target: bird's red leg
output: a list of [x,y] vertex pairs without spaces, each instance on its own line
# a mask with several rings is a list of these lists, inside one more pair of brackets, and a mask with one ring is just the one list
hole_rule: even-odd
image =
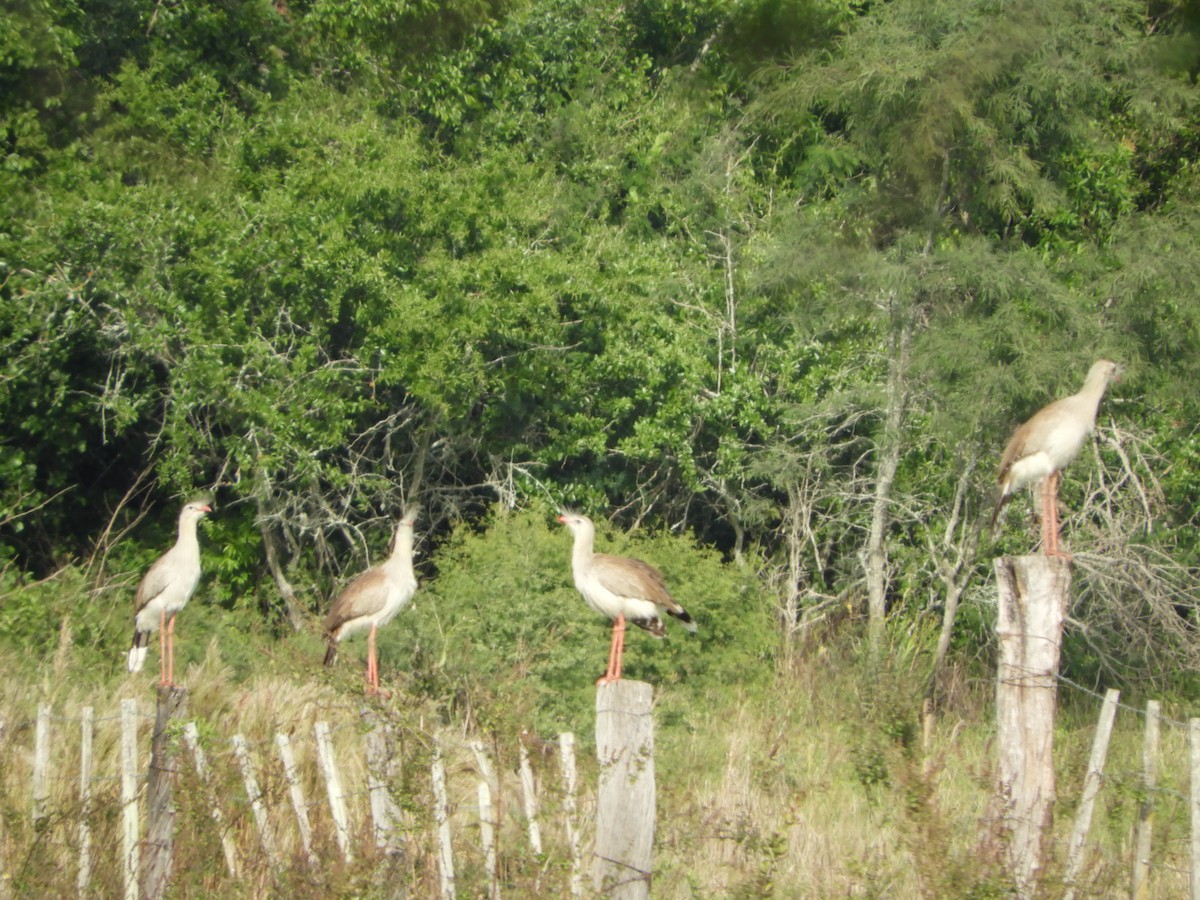
[[598,685],[607,683],[614,680],[614,670],[616,666],[616,659],[618,636],[619,628],[623,627],[624,619],[623,614],[613,621],[613,625],[610,643],[610,650],[608,662],[605,674],[601,678],[596,681]]
[[623,643],[626,626],[626,621],[623,614],[619,614],[613,625],[612,640],[610,647],[610,655],[608,669],[601,683],[608,683],[620,680],[622,663]]
[[615,673],[612,680],[620,680],[622,671],[623,645],[626,628],[625,618],[623,614],[618,616],[617,627],[617,638],[615,660]]
[[160,610],[160,679],[159,686],[167,685],[166,662],[167,652],[165,607]]
[[1049,477],[1049,487],[1047,493],[1047,500],[1049,516],[1050,539],[1051,555],[1059,556],[1058,544],[1059,530],[1057,502],[1058,474],[1057,469]]
[[167,673],[167,686],[174,686],[173,671],[173,639],[175,619],[174,613],[169,620],[167,626],[167,649],[168,664]]
[[1050,507],[1049,498],[1052,475],[1048,475],[1041,481],[1041,530],[1043,553],[1049,556],[1051,549],[1050,526]]
[[376,655],[376,626],[372,625],[369,635],[368,642],[367,693],[374,694],[378,692],[378,679]]
[[1059,472],[1055,471],[1051,476],[1052,482],[1049,499],[1051,518],[1052,547],[1050,555],[1069,560],[1071,555],[1059,550],[1060,523],[1058,517],[1057,491],[1060,479]]

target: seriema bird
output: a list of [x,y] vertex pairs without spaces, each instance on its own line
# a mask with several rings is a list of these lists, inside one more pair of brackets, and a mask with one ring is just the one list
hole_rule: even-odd
[[335,662],[339,643],[345,638],[368,629],[367,693],[379,693],[379,677],[376,646],[377,629],[390,621],[411,602],[418,585],[413,568],[413,553],[415,512],[408,512],[398,521],[392,541],[391,552],[387,560],[363,573],[350,582],[335,600],[323,624],[329,646],[323,663],[329,667]]
[[671,596],[661,572],[642,560],[594,552],[595,527],[587,516],[564,512],[557,520],[569,528],[573,535],[572,568],[575,586],[592,609],[614,621],[608,666],[605,675],[596,682],[602,684],[621,679],[623,647],[626,620],[660,638],[665,634],[662,613],[676,618],[691,632],[696,632],[696,626],[688,612]]
[[177,542],[148,569],[138,587],[135,598],[135,629],[127,663],[129,672],[140,672],[147,655],[149,635],[157,630],[160,636],[160,686],[173,686],[173,638],[176,614],[187,604],[199,581],[201,571],[197,524],[212,509],[205,501],[192,501],[184,505],[179,516]]
[[1044,552],[1049,556],[1068,557],[1058,547],[1059,530],[1057,496],[1060,473],[1077,455],[1094,429],[1099,404],[1110,381],[1118,379],[1119,367],[1115,363],[1102,359],[1092,364],[1081,390],[1076,394],[1057,400],[1043,408],[1018,428],[1009,441],[1002,456],[998,474],[999,494],[992,517],[993,529],[1004,505],[1020,487],[1040,480],[1042,484],[1042,540]]

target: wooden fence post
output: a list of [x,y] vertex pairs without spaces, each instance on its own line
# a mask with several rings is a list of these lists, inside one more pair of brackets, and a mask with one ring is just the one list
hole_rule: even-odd
[[388,785],[388,731],[384,722],[377,722],[367,736],[367,770],[369,797],[373,832],[376,848],[389,856],[399,856],[400,846],[395,836],[396,824],[393,814],[393,802]]
[[175,807],[173,801],[173,784],[176,773],[176,746],[169,729],[172,722],[185,712],[187,692],[185,688],[163,685],[158,690],[147,791],[147,837],[143,847],[144,858],[141,869],[143,898],[160,898],[165,894],[171,875],[173,864]]
[[490,900],[499,900],[500,892],[495,841],[494,814],[490,787],[485,779],[478,782],[478,791],[481,843],[484,853],[489,885],[488,896]]
[[243,779],[262,848],[272,869],[277,870],[280,864],[269,822],[269,818],[257,780],[245,737],[241,733],[233,735],[231,742]]
[[596,827],[594,885],[599,893],[624,900],[645,900],[649,895],[655,820],[655,784],[652,705],[653,687],[643,682],[620,680],[598,686],[597,695],[596,736],[600,770]]
[[329,802],[335,826],[335,835],[346,863],[350,863],[353,857],[350,836],[348,815],[344,792],[336,765],[332,744],[329,722],[315,722],[314,730],[319,763],[326,783]]
[[137,752],[137,721],[138,713],[136,700],[127,698],[121,701],[121,788],[123,831],[122,847],[124,856],[122,867],[126,900],[138,900],[138,873],[139,866],[137,788],[138,773]]
[[1076,881],[1082,866],[1085,846],[1096,798],[1101,786],[1103,772],[1118,705],[1119,690],[1109,689],[1106,693],[1098,722],[1084,782],[1082,796],[1071,836],[1069,841],[1065,881],[1067,889],[1063,900],[1073,900]]
[[93,762],[94,724],[94,708],[90,706],[82,708],[80,736],[80,779],[79,798],[78,855],[77,890],[82,895],[86,894],[91,875],[91,834],[90,825],[91,803],[91,786]]
[[297,774],[295,761],[289,737],[282,733],[276,733],[276,744],[283,768],[284,776],[289,788],[289,795],[296,818],[303,850],[310,867],[315,868],[319,866],[319,861],[312,848],[312,834],[310,821],[308,817],[306,801],[302,786]]
[[500,799],[500,785],[492,762],[482,741],[472,740],[469,745],[475,759],[481,775],[488,784],[493,800],[499,805]]
[[1159,743],[1160,702],[1150,699],[1147,703],[1143,755],[1143,771],[1142,786],[1144,798],[1140,806],[1135,838],[1131,893],[1132,900],[1145,900],[1149,895],[1149,872],[1157,775]]
[[435,739],[431,774],[434,797],[434,813],[438,831],[439,853],[440,897],[444,900],[453,900],[455,893],[455,877],[449,817],[449,806],[440,743]]
[[530,844],[535,854],[540,855],[543,851],[539,825],[537,820],[538,810],[535,781],[529,759],[528,751],[524,742],[519,742],[519,773]]
[[999,644],[997,695],[997,744],[999,752],[996,800],[1006,833],[1006,863],[1020,898],[1032,897],[1042,861],[1042,841],[1050,823],[1055,794],[1053,759],[1053,736],[1057,698],[1056,683],[1071,577],[1069,561],[1059,558],[1039,555],[997,558],[994,563],[998,589],[997,635]]
[[575,742],[574,733],[564,732],[559,735],[560,760],[564,790],[564,798],[563,805],[566,835],[571,856],[570,889],[571,897],[582,897],[583,891],[581,850],[577,816]]
[[224,818],[212,790],[209,780],[206,760],[199,739],[198,729],[195,722],[189,722],[184,726],[183,733],[184,739],[193,757],[194,766],[198,779],[203,786],[206,793],[211,816],[218,829],[228,872],[232,879],[237,877],[236,853],[232,837],[225,826]]
[[1200,900],[1200,718],[1191,718],[1189,722],[1190,768],[1190,806],[1191,838],[1190,894],[1192,900]]
[[38,705],[35,732],[35,747],[32,776],[33,811],[32,816],[35,829],[39,830],[44,827],[48,816],[50,746],[50,726],[51,706],[45,702]]

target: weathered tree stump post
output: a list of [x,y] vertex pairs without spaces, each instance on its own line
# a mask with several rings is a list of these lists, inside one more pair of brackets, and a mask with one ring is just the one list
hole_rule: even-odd
[[643,682],[620,680],[599,686],[597,693],[596,740],[600,765],[595,852],[594,887],[602,896],[629,900],[644,900],[649,897],[655,821],[655,788],[652,704],[652,686]]
[[1006,863],[1021,898],[1033,897],[1042,857],[1042,840],[1050,825],[1056,790],[1052,757],[1061,639],[1071,579],[1068,560],[1044,556],[999,557],[994,561],[998,587],[997,635],[999,644],[997,699],[998,778],[996,799],[1007,838]]
[[148,780],[147,836],[142,849],[141,881],[141,898],[159,898],[165,895],[172,874],[175,809],[173,790],[176,773],[177,738],[170,731],[171,722],[185,714],[187,690],[176,686],[160,686],[158,690],[156,717],[152,739],[151,757]]
[[138,776],[138,753],[137,748],[138,714],[137,701],[131,698],[121,699],[120,710],[120,719],[122,835],[122,874],[125,900],[138,900],[140,855],[138,851],[138,835],[139,829],[137,796]]

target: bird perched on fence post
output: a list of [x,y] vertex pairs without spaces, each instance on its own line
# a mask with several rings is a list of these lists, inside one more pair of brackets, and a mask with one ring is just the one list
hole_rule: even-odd
[[1057,497],[1060,473],[1078,454],[1094,428],[1099,404],[1110,382],[1119,377],[1119,367],[1112,361],[1101,359],[1092,364],[1080,392],[1053,402],[1041,409],[1015,431],[1004,450],[998,473],[999,493],[991,521],[993,529],[1005,504],[1020,487],[1040,480],[1042,492],[1042,544],[1045,555],[1070,558],[1058,548],[1059,531]]
[[128,670],[135,673],[140,671],[147,655],[149,635],[158,630],[160,637],[160,686],[173,686],[173,641],[175,617],[192,596],[201,575],[201,566],[197,527],[199,520],[213,511],[206,501],[191,501],[184,505],[178,518],[178,536],[175,544],[149,568],[139,584],[135,598],[135,630],[127,662]]
[[376,646],[377,629],[390,621],[411,602],[418,585],[413,568],[414,528],[417,510],[410,510],[398,521],[392,540],[390,556],[384,562],[359,575],[346,586],[333,603],[324,621],[324,628],[329,646],[323,663],[329,667],[335,662],[339,641],[368,628],[367,694],[379,693],[379,677]]
[[660,639],[665,633],[664,623],[660,617],[663,612],[677,619],[691,632],[696,632],[696,626],[688,612],[672,597],[659,570],[642,560],[594,552],[595,527],[592,521],[584,515],[564,512],[556,519],[573,533],[572,569],[575,586],[591,608],[614,621],[607,671],[597,684],[603,684],[621,679],[624,634],[627,620]]

